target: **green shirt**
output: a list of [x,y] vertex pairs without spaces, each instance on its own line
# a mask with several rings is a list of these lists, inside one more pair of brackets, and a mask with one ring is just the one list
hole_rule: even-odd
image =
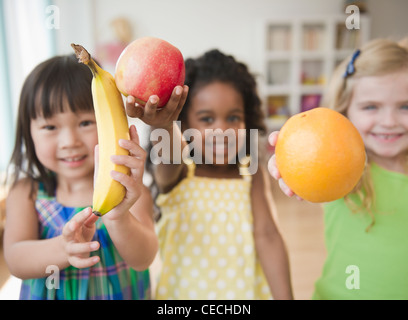
[[327,255],[322,274],[316,283],[313,299],[362,299],[367,300],[378,299],[408,299],[408,176],[399,173],[388,171],[372,163],[371,170],[375,195],[375,224],[370,230],[366,231],[372,220],[369,214],[365,212],[353,213],[347,206],[343,199],[325,204],[325,236]]

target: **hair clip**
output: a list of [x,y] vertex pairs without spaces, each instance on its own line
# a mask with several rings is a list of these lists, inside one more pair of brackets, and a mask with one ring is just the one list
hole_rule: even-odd
[[353,54],[351,59],[346,68],[346,70],[343,76],[345,78],[351,75],[355,72],[355,69],[354,64],[356,59],[360,54],[361,51],[358,48]]

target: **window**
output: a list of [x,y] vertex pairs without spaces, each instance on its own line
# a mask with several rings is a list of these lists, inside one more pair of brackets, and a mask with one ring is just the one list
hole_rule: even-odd
[[55,54],[55,44],[53,31],[50,22],[50,17],[53,13],[53,4],[51,0],[0,0],[0,66],[2,71],[0,73],[0,106],[0,173],[5,170],[11,154],[12,148],[14,144],[14,126],[20,91],[25,78],[37,64]]

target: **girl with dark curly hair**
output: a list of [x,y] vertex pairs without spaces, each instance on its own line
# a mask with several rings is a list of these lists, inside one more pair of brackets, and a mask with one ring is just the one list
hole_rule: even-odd
[[217,50],[210,50],[199,58],[186,60],[186,77],[184,89],[179,86],[175,88],[168,104],[163,109],[157,110],[158,96],[151,96],[144,108],[136,105],[134,97],[127,97],[127,111],[129,116],[138,117],[152,127],[150,159],[153,164],[153,179],[160,193],[156,202],[162,214],[157,226],[162,264],[156,292],[156,299],[271,299],[292,299],[292,293],[287,252],[275,219],[276,214],[267,177],[261,166],[254,168],[258,155],[252,145],[257,142],[258,133],[265,132],[261,102],[257,94],[255,79],[244,64]]

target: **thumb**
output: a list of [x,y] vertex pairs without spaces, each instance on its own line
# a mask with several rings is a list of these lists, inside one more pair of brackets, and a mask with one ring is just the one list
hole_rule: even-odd
[[276,146],[277,138],[278,140],[279,131],[274,131],[269,135],[268,140],[269,144],[274,147]]

